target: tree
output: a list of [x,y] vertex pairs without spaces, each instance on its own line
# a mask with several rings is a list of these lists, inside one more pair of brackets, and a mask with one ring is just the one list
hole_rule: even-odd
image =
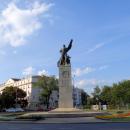
[[123,106],[129,103],[130,103],[130,80],[127,80],[120,82],[117,84],[113,84],[113,95],[115,102],[115,104],[119,106]]
[[124,80],[126,81],[119,82],[119,84],[120,88],[124,91],[122,92],[123,98],[123,103],[125,104],[130,103],[130,80]]
[[87,105],[87,100],[89,96],[84,90],[81,90],[81,101],[83,106]]
[[93,104],[99,104],[100,100],[101,88],[100,90],[99,86],[97,86],[94,88],[94,92],[92,93],[93,97]]
[[126,80],[124,81],[120,81],[122,82],[115,83],[111,86],[106,86],[106,85],[101,89],[98,87],[97,86],[94,90],[94,93],[92,93],[93,97],[93,101],[94,103],[96,102],[97,104],[97,100],[95,99],[99,99],[102,102],[106,102],[109,106],[113,108],[117,108],[118,106],[118,109],[121,107],[129,106],[128,105],[130,102],[130,80]]
[[53,90],[57,90],[58,92],[58,81],[54,76],[52,77],[46,76],[44,75],[40,77],[37,83],[34,84],[34,87],[39,87],[43,90],[42,91],[40,94],[40,101],[47,106],[47,110],[49,107],[49,102],[50,96]]
[[22,104],[21,103],[21,101],[24,100],[25,96],[26,98],[26,91],[25,93],[22,89],[15,87],[11,86],[9,87],[5,87],[7,88],[3,89],[3,91],[0,97],[2,106],[4,108],[15,107],[16,103]]
[[102,101],[103,102],[110,105],[112,102],[111,98],[112,100],[112,88],[109,86],[104,86],[101,92],[101,94],[100,98]]

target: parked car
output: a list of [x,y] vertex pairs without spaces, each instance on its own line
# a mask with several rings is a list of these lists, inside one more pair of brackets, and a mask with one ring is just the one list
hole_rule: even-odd
[[23,112],[25,111],[21,108],[10,108],[5,110],[7,112]]
[[4,110],[7,112],[16,112],[15,108],[9,108]]
[[25,111],[21,108],[15,108],[16,112],[23,112]]

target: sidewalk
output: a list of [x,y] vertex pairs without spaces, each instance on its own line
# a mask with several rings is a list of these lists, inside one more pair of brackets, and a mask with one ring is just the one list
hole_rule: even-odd
[[45,118],[45,120],[40,120],[35,122],[38,123],[88,123],[101,122],[107,122],[109,121],[97,119],[93,117],[78,117],[76,118]]
[[75,118],[47,118],[40,120],[20,120],[4,121],[0,121],[0,123],[16,124],[89,124],[93,123],[92,124],[98,123],[102,124],[100,123],[130,123],[130,121],[113,121],[105,120],[97,119],[93,117],[79,117]]
[[5,121],[0,121],[0,123],[14,123],[23,124],[21,123],[26,124],[36,124],[34,123],[39,124],[59,124],[57,123],[61,124],[65,124],[63,123],[68,124],[66,123],[70,124],[72,123],[73,124],[75,123],[78,124],[82,123],[80,124],[85,123],[97,123],[110,122],[108,121],[97,119],[93,117],[78,117],[76,118],[46,118],[42,120],[19,120]]

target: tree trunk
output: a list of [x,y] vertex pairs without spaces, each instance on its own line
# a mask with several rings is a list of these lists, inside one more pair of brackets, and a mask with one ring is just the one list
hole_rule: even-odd
[[47,110],[49,107],[49,97],[47,95],[46,100]]

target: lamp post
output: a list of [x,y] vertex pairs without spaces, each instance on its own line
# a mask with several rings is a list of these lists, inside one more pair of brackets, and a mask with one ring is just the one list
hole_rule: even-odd
[[16,89],[16,98],[15,101],[16,99],[15,107],[17,107],[17,86]]
[[75,76],[75,75],[72,76],[72,80],[73,92],[73,104],[76,108],[75,96],[74,92],[75,84],[75,80],[74,82],[75,78],[74,80]]
[[75,85],[75,75],[73,75],[72,78],[72,84],[74,88]]

